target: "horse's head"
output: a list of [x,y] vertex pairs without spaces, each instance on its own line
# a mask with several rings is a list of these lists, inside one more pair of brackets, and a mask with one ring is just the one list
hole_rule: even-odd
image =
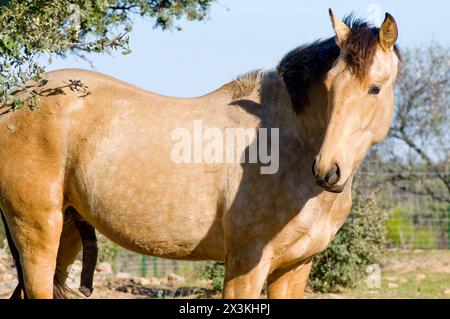
[[327,74],[324,81],[328,96],[329,123],[320,150],[313,163],[313,171],[317,184],[332,192],[341,192],[347,181],[353,174],[371,146],[381,141],[386,137],[392,120],[394,107],[393,89],[398,70],[399,56],[395,44],[398,34],[397,25],[393,17],[387,13],[381,28],[375,28],[357,20],[350,26],[335,17],[330,9],[330,15],[336,35],[336,42],[340,49],[340,54]]

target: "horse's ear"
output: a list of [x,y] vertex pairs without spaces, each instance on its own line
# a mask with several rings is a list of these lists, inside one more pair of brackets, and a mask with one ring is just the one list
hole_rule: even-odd
[[329,9],[329,14],[331,19],[332,25],[335,31],[336,35],[336,42],[339,47],[343,47],[342,46],[348,35],[350,31],[350,28],[338,18],[334,15],[331,9]]
[[386,13],[384,21],[381,26],[380,28],[379,35],[379,43],[383,50],[387,50],[391,49],[394,45],[398,37],[398,31],[397,24],[393,16],[388,13]]

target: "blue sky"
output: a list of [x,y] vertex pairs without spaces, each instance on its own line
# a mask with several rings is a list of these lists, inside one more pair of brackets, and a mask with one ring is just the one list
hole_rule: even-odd
[[[353,11],[360,17],[368,18],[378,25],[387,11],[396,18],[399,28],[399,44],[401,48],[427,45],[433,40],[449,47],[450,43],[450,18],[449,14],[450,6],[449,1],[409,1],[405,0],[389,1],[363,1],[359,0],[331,1],[274,0],[220,0],[212,6],[209,19],[201,22],[180,22],[184,31],[160,31],[152,28],[152,21],[136,18],[133,31],[129,37],[133,53],[124,57],[120,53],[106,54],[93,54],[88,56],[93,63],[96,70],[158,93],[175,96],[197,96],[211,91],[242,73],[255,69],[275,67],[282,56],[297,45],[333,35],[327,11],[330,6],[338,17]],[[65,59],[57,59],[46,69],[51,70],[63,68],[91,68],[87,62],[73,57]]]

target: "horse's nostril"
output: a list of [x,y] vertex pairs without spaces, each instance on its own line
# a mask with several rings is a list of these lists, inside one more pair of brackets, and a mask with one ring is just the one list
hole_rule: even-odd
[[340,177],[340,170],[338,165],[336,164],[335,163],[327,174],[326,177],[327,184],[332,185],[336,184],[339,181]]

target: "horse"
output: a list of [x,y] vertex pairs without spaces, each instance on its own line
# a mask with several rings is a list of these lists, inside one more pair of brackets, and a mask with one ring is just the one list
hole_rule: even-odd
[[[67,267],[73,262],[81,247],[81,237],[73,223],[65,223],[68,208],[115,243],[137,253],[179,260],[212,260],[225,262],[223,298],[258,298],[267,279],[267,298],[302,298],[313,258],[327,247],[349,214],[352,204],[351,191],[353,177],[369,148],[386,137],[393,117],[394,105],[393,91],[401,59],[396,43],[398,32],[396,20],[387,12],[380,28],[350,16],[341,21],[330,9],[329,13],[335,36],[296,48],[287,54],[275,69],[248,73],[206,95],[193,98],[178,98],[159,95],[92,71],[67,69],[49,72],[37,110],[23,109],[0,116],[0,205],[25,298],[51,298],[59,292],[67,274]],[[279,145],[276,169],[264,174],[265,161],[174,161],[174,132],[181,128],[195,136],[195,120],[221,133],[230,128],[277,129],[277,134],[266,140],[268,146]],[[254,146],[256,138],[246,142],[240,155],[245,158]],[[82,83],[83,93],[73,88],[73,83]]]

